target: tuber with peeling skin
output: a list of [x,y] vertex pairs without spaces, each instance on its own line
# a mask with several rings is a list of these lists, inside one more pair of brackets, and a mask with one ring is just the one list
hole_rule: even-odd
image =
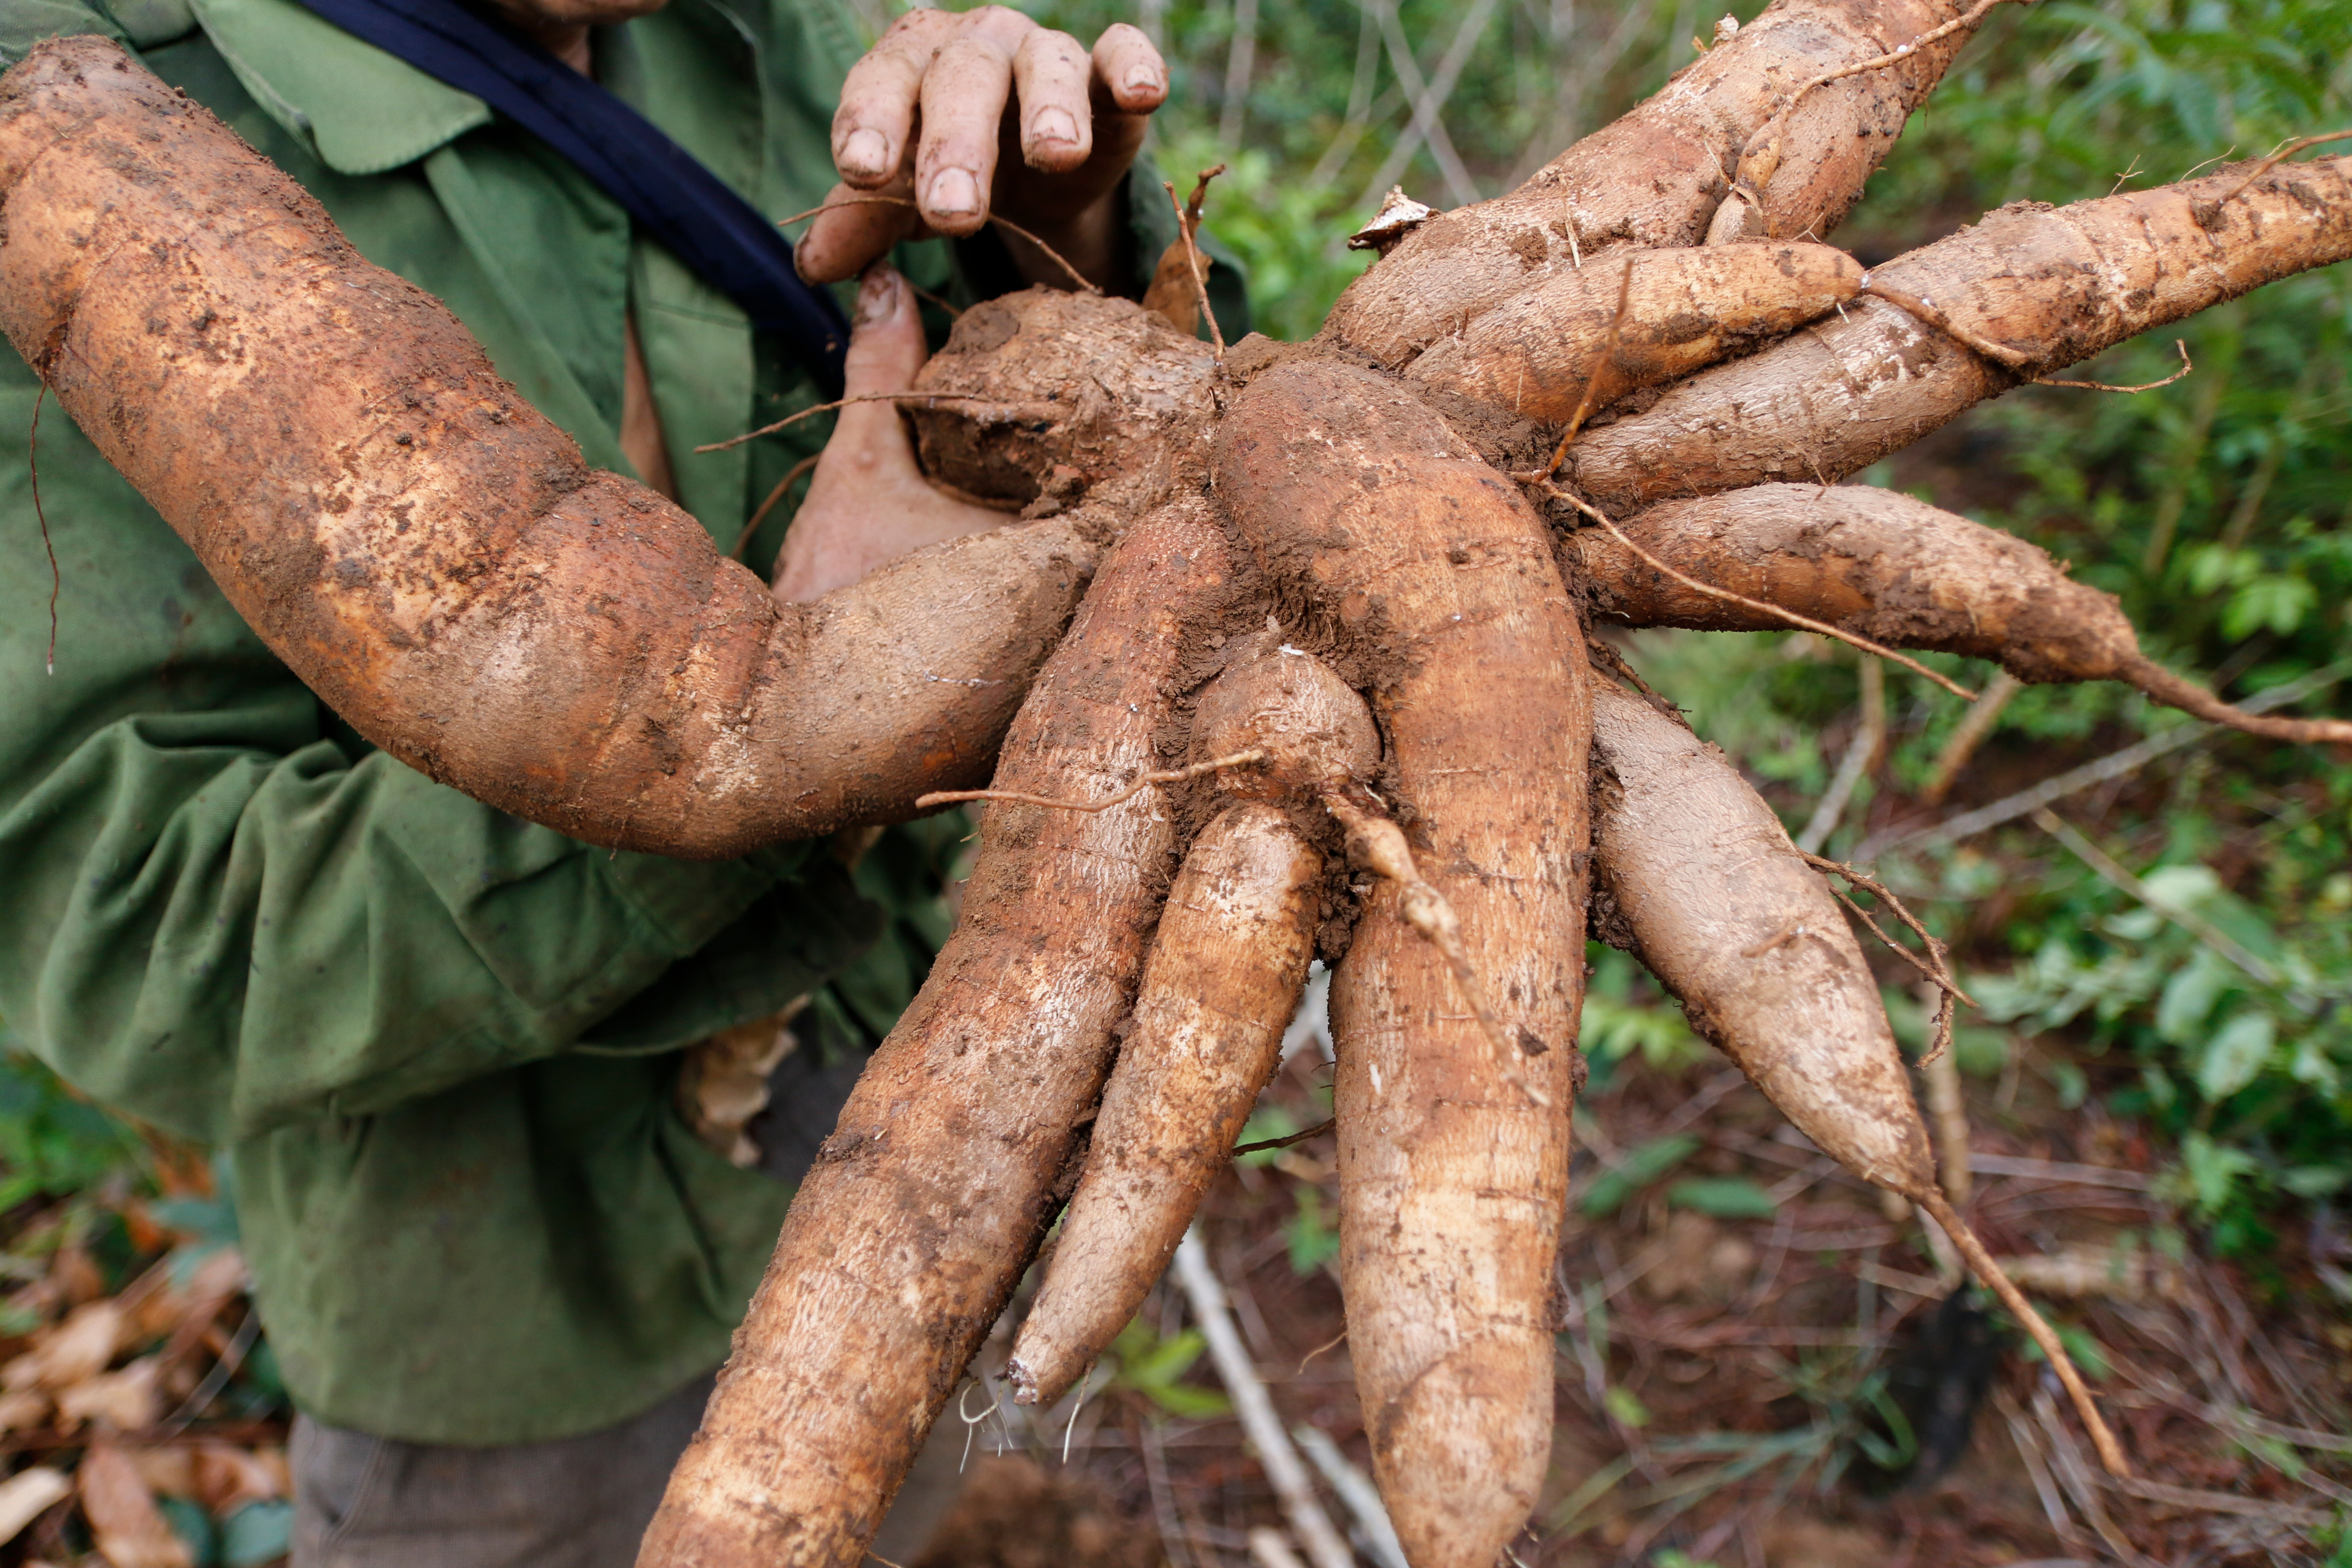
[[[1893,647],[1927,648],[1996,660],[2022,682],[2117,679],[2190,713],[2269,737],[2298,742],[2352,742],[2352,721],[2245,714],[2147,658],[2116,598],[2071,578],[2045,552],[2026,542],[1897,492],[1868,487],[1769,483],[1717,496],[1661,503],[1619,526],[1633,545],[1694,579]],[[1565,534],[1563,548],[1587,588],[1595,618],[1628,626],[1727,630],[1776,630],[1787,625],[1765,610],[1703,595],[1663,574],[1600,528]]]
[[1282,1038],[1303,989],[1318,920],[1323,859],[1280,807],[1263,801],[1228,806],[1195,839],[1168,895],[1132,1019],[1095,1124],[1087,1164],[1006,1370],[1018,1403],[1050,1403],[1060,1397],[1128,1322],[1165,1269],[1211,1181],[1223,1170],[1244,1121],[1279,1062]]
[[219,121],[102,38],[44,42],[7,75],[0,98],[0,325],[98,447],[188,543],[273,652],[356,730],[403,761],[489,804],[593,843],[702,859],[910,815],[923,790],[982,778],[1033,674],[1066,623],[1096,552],[1066,521],[977,535],[915,555],[809,605],[782,605],[677,507],[628,479],[587,468],[575,444],[497,376],[478,345],[440,302],[358,255],[312,198]]
[[2288,275],[2352,257],[2352,156],[2277,166],[2224,202],[2245,180],[2244,164],[2171,185],[2054,207],[2021,202],[1873,271],[1873,282],[1927,302],[1953,323],[2021,357],[2024,371],[1996,363],[1886,300],[1871,298],[1749,358],[1713,368],[1673,387],[1649,409],[1586,433],[1570,452],[1565,476],[1612,515],[1625,515],[1661,500],[1778,480],[1833,482],[1912,443],[1979,402]]
[[[867,1067],[799,1194],[696,1438],[679,1463],[639,1556],[646,1565],[856,1564],[929,1427],[1050,1223],[1079,1122],[1098,1095],[1176,852],[1169,816],[1149,794],[1098,814],[992,805],[958,926],[913,1004]],[[1223,535],[1197,499],[1151,515],[1115,545],[1070,634],[1045,668],[1006,742],[998,782],[1036,794],[1081,799],[1107,795],[1152,763],[1186,647],[1237,592]]]
[[[1439,215],[1419,227],[1348,289],[1335,307],[1325,330],[1341,344],[1393,369],[1549,274],[1594,267],[1596,255],[1612,257],[1601,271],[1615,278],[1614,245],[1697,247],[1729,184],[1724,173],[1751,134],[1779,110],[1790,90],[1814,76],[1877,57],[1967,10],[1954,0],[1777,0],[1728,40],[1694,60],[1642,106],[1580,140],[1509,195]],[[1965,37],[1953,37],[1918,52],[1898,68],[1848,78],[1810,95],[1790,123],[1787,153],[1764,193],[1763,236],[1778,239],[1825,237],[1851,206],[1913,110],[1933,88]]]
[[1325,639],[1342,675],[1370,689],[1391,751],[1384,800],[1410,823],[1421,868],[1456,910],[1466,952],[1523,1055],[1518,1069],[1553,1101],[1548,1110],[1507,1080],[1439,953],[1400,914],[1395,884],[1377,884],[1332,984],[1344,1289],[1359,1388],[1379,1482],[1408,1557],[1420,1568],[1489,1568],[1531,1510],[1547,1468],[1551,1415],[1550,1274],[1566,1193],[1569,1102],[1581,1075],[1573,1040],[1581,992],[1588,700],[1582,639],[1540,523],[1511,484],[1475,458],[1436,416],[1394,383],[1354,366],[1307,361],[1264,370],[1234,400],[1215,436],[1213,479],[1229,518],[1310,643]]
[[1871,971],[1829,888],[1799,855],[1776,815],[1722,753],[1637,696],[1599,680],[1593,689],[1593,934],[1635,955],[1682,1005],[1696,1031],[1720,1048],[1801,1133],[1858,1176],[1914,1201],[1933,1216],[2052,1361],[2111,1473],[2129,1474],[2120,1448],[2056,1335],[1998,1268],[1939,1188],[1930,1143]]
[[1591,405],[1604,406],[1633,389],[1671,381],[1792,330],[1855,298],[1864,274],[1859,263],[1843,252],[1819,244],[1745,244],[1636,252],[1614,352],[1608,349],[1612,325],[1618,323],[1622,267],[1612,254],[1610,263],[1556,273],[1475,319],[1457,335],[1439,340],[1412,363],[1406,379],[1498,404],[1528,417],[1560,424],[1569,420],[1591,384]]

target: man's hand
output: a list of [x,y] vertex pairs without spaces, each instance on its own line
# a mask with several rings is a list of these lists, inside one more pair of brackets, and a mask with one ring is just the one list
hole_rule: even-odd
[[[1114,284],[1121,227],[1115,195],[1143,139],[1146,117],[1165,100],[1168,69],[1144,33],[1122,23],[1108,28],[1090,54],[1067,35],[1041,27],[1015,10],[992,5],[959,14],[927,8],[901,16],[849,73],[833,126],[832,149],[841,179],[827,205],[869,195],[911,199],[916,205],[855,205],[819,216],[798,247],[799,269],[814,282],[850,277],[902,238],[976,234],[992,211],[1036,234],[1099,286]],[[1009,234],[1006,242],[1025,277],[1066,286],[1068,275],[1032,246]]]
[[[779,556],[772,592],[781,602],[804,601],[859,580],[870,571],[917,549],[1011,522],[1009,515],[952,498],[928,483],[919,468],[905,425],[894,402],[851,403],[843,408]],[[846,394],[852,398],[906,390],[928,354],[915,297],[900,277],[886,266],[876,266],[862,281],[846,361]]]

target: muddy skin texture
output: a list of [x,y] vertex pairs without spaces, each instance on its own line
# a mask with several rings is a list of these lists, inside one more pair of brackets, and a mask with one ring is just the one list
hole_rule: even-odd
[[1213,479],[1234,528],[1278,590],[1309,604],[1369,686],[1391,749],[1391,806],[1409,823],[1420,868],[1454,907],[1475,969],[1523,1054],[1516,1066],[1550,1099],[1547,1110],[1510,1085],[1434,949],[1402,921],[1392,887],[1376,888],[1332,988],[1342,1211],[1341,1259],[1353,1356],[1381,1493],[1416,1568],[1487,1568],[1527,1518],[1544,1474],[1551,1415],[1549,1274],[1565,1196],[1569,1106],[1582,1075],[1573,1040],[1582,988],[1586,757],[1591,713],[1581,637],[1539,522],[1514,489],[1394,383],[1351,366],[1294,362],[1264,373],[1236,398],[1216,434]]
[[1929,1141],[1872,975],[1843,914],[1820,876],[1798,857],[1778,818],[1722,753],[1647,703],[1603,680],[1594,682],[1593,803],[1595,934],[1633,953],[1681,1003],[1697,1032],[1718,1047],[1819,1147],[1866,1179],[1912,1196],[1935,1188]]
[[1060,1397],[1129,1321],[1167,1267],[1208,1186],[1222,1171],[1256,1100],[1279,1063],[1282,1039],[1303,988],[1318,921],[1324,859],[1278,806],[1264,801],[1230,805],[1193,843],[1170,890],[1131,1022],[1093,1130],[1087,1163],[1007,1369],[1020,1403],[1051,1403]]
[[[2142,654],[2134,630],[2115,597],[2068,578],[2063,566],[2028,542],[1898,493],[1870,487],[1766,484],[1712,497],[1659,504],[1621,526],[1635,545],[1687,576],[1892,646],[1952,652],[1993,660],[2026,683],[2115,679],[2201,718],[2294,743],[2352,743],[2352,721],[2248,715]],[[1788,624],[1767,610],[1702,595],[1651,566],[1600,528],[1566,532],[1561,548],[1571,576],[1587,583],[1594,618],[1622,625],[1722,630],[1779,630]]]
[[593,843],[703,858],[908,815],[919,793],[985,779],[999,738],[1082,591],[1096,551],[1064,521],[972,537],[904,561],[809,605],[779,606],[753,574],[720,558],[698,523],[649,489],[585,466],[575,446],[496,376],[477,343],[436,300],[361,258],[309,197],[221,124],[101,39],[43,43],[0,88],[0,324],[83,429],[194,549],[269,647],[360,732],[419,770],[495,805]]
[[[1438,216],[1415,231],[1347,290],[1327,321],[1327,335],[1392,369],[1550,273],[1599,265],[1613,278],[1612,246],[1688,247],[1700,245],[1743,146],[1801,85],[1818,75],[1879,56],[1966,12],[1965,0],[1778,0],[1731,39],[1707,51],[1636,110],[1581,140],[1510,195]],[[1845,79],[1811,94],[1790,121],[1781,164],[1764,190],[1765,238],[1823,240],[1851,206],[1913,110],[1932,89],[1967,36],[1959,35],[1920,51],[1900,67]]]
[[[1817,245],[1739,244],[1645,251],[1619,250],[1586,268],[1558,273],[1480,316],[1458,334],[1437,342],[1412,362],[1406,379],[1501,405],[1515,414],[1559,425],[1570,419],[1591,387],[1591,407],[1603,407],[1632,390],[1672,381],[1801,326],[1855,297],[1864,273],[1845,253]],[[1608,351],[1622,290],[1627,306],[1613,353]],[[1634,267],[1629,289],[1621,289],[1629,256]]]
[[907,405],[923,465],[932,478],[977,499],[1046,515],[1064,510],[1079,498],[1138,513],[1165,496],[1188,443],[1171,438],[1180,424],[1195,423],[1215,365],[1212,348],[1130,301],[1040,288],[972,306],[961,315],[942,351],[927,363],[917,381],[918,391],[969,395],[977,400]]
[[[1898,493],[1869,487],[1772,484],[1697,500],[1663,503],[1621,525],[1642,549],[1694,578],[1895,647],[1929,648],[1997,660],[2020,679],[2031,682],[2123,679],[2139,654],[2135,634],[2114,597],[2066,577],[2062,567],[2036,546]],[[1568,533],[1563,546],[1591,587],[1594,618],[1632,626],[1666,626],[1717,630],[1786,629],[1788,623],[1765,612],[1702,595],[1648,566],[1599,527]]]
[[[1974,226],[1877,268],[1873,279],[1929,301],[1953,322],[2021,355],[2032,374],[2053,374],[2155,327],[2182,319],[2290,274],[2352,257],[2352,156],[2280,165],[2224,205],[2213,205],[2244,180],[2245,164],[2182,184],[2055,208],[2030,202],[2001,208]],[[1991,361],[1898,307],[1871,297],[1752,357],[1714,368],[1674,387],[1643,412],[1588,433],[1571,451],[1566,474],[1594,502],[1620,516],[1661,500],[1778,480],[1834,482],[1916,441],[1975,404],[2020,384],[2025,374]]]
[[[1152,791],[1095,815],[998,803],[989,807],[961,922],[916,1000],[866,1070],[799,1194],[697,1437],[676,1469],[639,1562],[714,1568],[855,1563],[975,1347],[1003,1308],[1057,1207],[1076,1128],[1099,1094],[1177,854],[1172,830]],[[1196,500],[1146,519],[1112,551],[1069,636],[1047,664],[1005,742],[997,784],[1060,798],[1099,799],[1155,765],[1154,738],[1173,698],[1166,684],[1193,626],[1214,619],[1236,588],[1223,534]]]

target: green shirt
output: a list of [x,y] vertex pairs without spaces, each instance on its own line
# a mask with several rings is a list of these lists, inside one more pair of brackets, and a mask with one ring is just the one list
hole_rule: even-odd
[[[44,674],[50,577],[25,443],[39,396],[30,370],[0,354],[0,1012],[23,1041],[88,1093],[172,1131],[233,1149],[239,1221],[263,1316],[296,1404],[320,1420],[404,1440],[496,1444],[569,1436],[625,1419],[720,1361],[780,1226],[789,1190],[705,1147],[675,1110],[678,1047],[814,991],[834,1032],[874,1038],[892,1022],[945,931],[937,870],[955,835],[944,820],[893,831],[851,878],[825,853],[791,845],[720,864],[604,852],[484,806],[375,752],[261,646],[183,543],[53,405],[37,428],[38,497],[59,571],[55,675]],[[711,456],[691,448],[767,423],[814,396],[795,365],[560,157],[485,106],[279,0],[0,0],[0,62],[60,32],[116,36],[311,191],[364,254],[444,300],[520,389],[605,468],[630,472],[619,447],[625,317],[635,313],[682,502],[725,547],[784,471],[823,441],[823,420]],[[597,35],[598,77],[773,217],[817,205],[830,184],[829,117],[860,39],[831,0],[675,0],[661,13]],[[908,247],[899,264],[929,287],[971,295],[1013,285],[1001,247]],[[1129,182],[1139,273],[1174,233],[1155,175]],[[763,571],[782,542],[780,517],[748,552]],[[1224,268],[1226,321],[1243,307]]]

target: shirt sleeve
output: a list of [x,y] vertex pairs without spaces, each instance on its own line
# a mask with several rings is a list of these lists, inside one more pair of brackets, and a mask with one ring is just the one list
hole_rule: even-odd
[[[38,385],[11,353],[0,366],[0,1013],[17,1036],[82,1090],[183,1136],[222,1142],[307,1118],[365,1116],[479,1075],[572,1048],[613,1016],[623,1048],[657,1048],[783,1005],[868,942],[880,921],[830,862],[794,845],[715,864],[604,851],[494,810],[416,773],[352,733],[257,641],[184,545],[52,404],[37,427],[38,509],[28,443]],[[57,560],[55,672],[46,673],[53,543]]]

